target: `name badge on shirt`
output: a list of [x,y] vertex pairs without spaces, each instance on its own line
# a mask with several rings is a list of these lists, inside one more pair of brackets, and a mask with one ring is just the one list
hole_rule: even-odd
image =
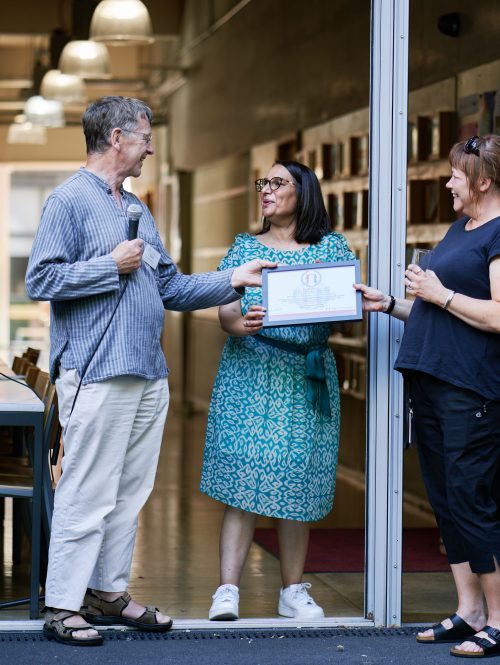
[[152,246],[145,242],[144,245],[143,258],[144,263],[145,262],[154,270],[156,269],[160,258],[160,253],[153,248]]

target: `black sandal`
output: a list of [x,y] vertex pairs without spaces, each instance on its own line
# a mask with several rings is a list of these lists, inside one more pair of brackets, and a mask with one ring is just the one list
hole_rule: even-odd
[[457,657],[476,658],[482,658],[500,655],[500,629],[496,629],[490,626],[486,626],[477,632],[485,632],[494,642],[492,642],[486,638],[475,635],[465,640],[481,646],[482,652],[474,652],[462,650],[455,647],[450,650],[450,654]]
[[416,637],[417,642],[426,644],[439,643],[455,643],[461,639],[463,640],[468,637],[473,635],[478,632],[471,626],[455,613],[451,616],[449,618],[453,625],[452,628],[447,628],[440,623],[436,624],[431,627],[433,631],[433,636],[425,637]]
[[44,636],[49,640],[55,640],[63,644],[74,646],[99,646],[103,644],[103,639],[101,635],[86,637],[77,637],[72,634],[75,632],[85,630],[94,629],[94,626],[87,623],[79,626],[68,626],[64,624],[64,620],[77,615],[82,616],[80,612],[74,612],[66,610],[54,611],[47,608],[43,630]]

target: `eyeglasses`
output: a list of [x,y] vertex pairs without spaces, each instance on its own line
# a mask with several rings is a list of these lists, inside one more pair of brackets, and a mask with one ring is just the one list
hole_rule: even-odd
[[152,134],[145,134],[143,133],[130,130],[121,130],[128,134],[134,134],[140,136],[145,143],[146,144],[151,144],[152,142]]
[[294,182],[280,177],[275,177],[270,179],[264,178],[259,179],[255,181],[255,187],[257,192],[261,192],[268,184],[271,191],[275,191],[281,187],[287,184],[295,184]]
[[473,154],[479,157],[480,153],[478,143],[481,138],[477,136],[473,136],[466,141],[463,149],[466,154]]

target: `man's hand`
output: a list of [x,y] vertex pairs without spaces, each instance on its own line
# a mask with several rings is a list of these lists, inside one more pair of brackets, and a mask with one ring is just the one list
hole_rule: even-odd
[[258,259],[253,260],[235,268],[231,277],[231,287],[236,288],[247,286],[261,286],[262,282],[262,278],[261,273],[263,268],[275,268],[277,264],[275,263]]
[[135,239],[130,241],[124,241],[115,247],[111,254],[117,265],[119,274],[127,274],[133,272],[139,268],[141,264],[144,245],[144,241],[141,239]]

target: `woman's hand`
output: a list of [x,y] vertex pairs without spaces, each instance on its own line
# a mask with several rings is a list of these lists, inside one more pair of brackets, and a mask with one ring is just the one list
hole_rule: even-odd
[[[352,286],[362,294],[362,306],[364,311],[371,312],[384,312],[388,313],[393,317],[405,322],[410,314],[412,308],[413,302],[407,299],[393,298],[377,289],[360,283]],[[390,312],[387,311],[390,307]]]
[[256,334],[261,330],[263,326],[262,321],[265,314],[266,310],[263,306],[257,305],[251,305],[248,310],[245,316],[243,316],[243,326],[245,330],[245,334],[250,335]]
[[408,293],[425,301],[441,306],[444,304],[450,292],[441,282],[435,273],[431,269],[424,270],[417,265],[413,264],[409,264],[405,274],[405,283]]
[[220,306],[219,309],[219,319],[222,329],[230,335],[235,337],[253,335],[259,332],[262,327],[262,320],[266,311],[264,307],[260,305],[251,305],[248,310],[245,316],[242,316],[240,300],[235,302]]
[[373,312],[383,312],[387,310],[391,302],[390,296],[386,295],[381,291],[375,288],[360,283],[352,285],[356,291],[360,291],[362,295],[362,306],[364,311]]

